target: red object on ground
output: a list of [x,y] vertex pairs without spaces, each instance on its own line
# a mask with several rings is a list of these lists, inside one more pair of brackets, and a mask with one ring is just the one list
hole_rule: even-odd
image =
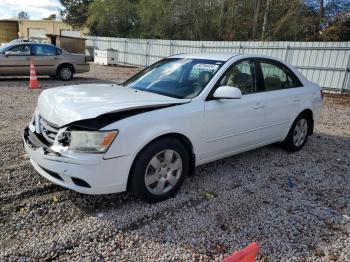
[[259,247],[257,243],[255,242],[253,242],[253,243],[241,250],[233,253],[232,255],[223,259],[222,262],[254,262],[257,255],[259,251]]
[[36,76],[36,73],[35,68],[33,63],[31,61],[30,70],[30,74],[29,89],[36,89],[40,88],[40,86]]

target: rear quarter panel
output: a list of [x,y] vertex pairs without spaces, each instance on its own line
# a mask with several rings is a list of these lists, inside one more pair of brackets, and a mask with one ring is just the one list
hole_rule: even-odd
[[60,65],[65,63],[72,64],[74,68],[75,73],[77,73],[88,72],[90,68],[89,64],[85,62],[85,55],[83,54],[64,53],[63,53],[60,56],[59,63],[57,66],[57,67]]
[[323,100],[321,96],[321,87],[316,83],[310,82],[310,88],[312,88],[311,95],[312,108],[314,116],[314,120],[315,122],[319,121],[321,115],[323,104]]
[[300,104],[298,109],[296,112],[296,114],[293,119],[290,123],[289,127],[285,132],[285,136],[283,137],[286,137],[294,121],[298,116],[301,113],[305,110],[309,109],[312,111],[313,115],[314,124],[319,120],[322,109],[323,101],[321,95],[321,88],[316,84],[308,81],[303,83],[304,87],[300,88],[299,96],[301,100],[300,99]]

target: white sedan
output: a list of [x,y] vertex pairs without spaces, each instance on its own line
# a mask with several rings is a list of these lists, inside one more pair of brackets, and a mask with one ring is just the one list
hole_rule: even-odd
[[318,85],[307,80],[302,74],[289,64],[275,58],[242,54],[208,54],[184,54],[172,56],[155,63],[129,79],[123,85],[107,84],[90,84],[53,88],[42,92],[32,120],[23,133],[24,146],[33,166],[42,176],[59,185],[85,194],[103,194],[120,192],[130,190],[137,196],[147,202],[155,202],[167,199],[178,191],[186,176],[194,172],[196,166],[256,148],[277,142],[290,151],[296,151],[302,148],[313,131],[314,122],[319,119],[322,106],[322,91]]

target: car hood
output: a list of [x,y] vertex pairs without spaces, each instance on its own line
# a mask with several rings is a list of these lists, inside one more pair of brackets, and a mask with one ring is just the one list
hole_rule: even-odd
[[112,84],[90,84],[86,85],[77,85],[54,88],[43,91],[39,97],[37,111],[44,119],[60,127],[73,122],[86,119],[95,118],[103,114],[125,111],[133,109],[156,107],[177,104],[188,103],[191,99],[178,99],[153,93],[141,91]]

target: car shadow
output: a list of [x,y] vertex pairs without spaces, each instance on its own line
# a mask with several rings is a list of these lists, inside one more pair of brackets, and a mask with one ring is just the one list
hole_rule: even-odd
[[[195,174],[187,178],[184,185],[183,193],[188,193],[192,187],[190,184],[190,188],[185,188],[189,183],[200,184],[203,175],[208,176],[220,175],[216,173],[216,169],[220,167],[222,173],[224,172],[232,170],[246,163],[251,163],[254,167],[259,166],[265,166],[269,168],[283,167],[291,170],[293,166],[299,165],[298,160],[304,160],[303,156],[311,154],[315,160],[316,163],[321,162],[321,155],[319,149],[319,144],[327,145],[332,144],[336,148],[331,152],[341,153],[341,149],[346,147],[350,150],[350,137],[345,137],[322,134],[314,134],[308,141],[304,148],[301,151],[293,153],[285,151],[278,143],[270,145],[219,160],[197,167]],[[111,202],[118,202],[123,203],[129,200],[135,201],[137,199],[130,193],[123,193],[100,195],[85,195],[68,190],[72,193],[72,201],[79,207],[87,211],[102,208],[106,208],[106,203]],[[297,161],[290,163],[283,163],[275,160],[280,157],[287,159],[291,158]],[[304,164],[303,171],[311,167],[308,165]],[[250,169],[244,170],[244,166],[241,171],[251,172]],[[90,201],[80,201],[87,198]],[[218,187],[214,183],[213,188]],[[340,148],[336,146],[340,144]],[[252,178],[254,182],[256,179]],[[203,189],[207,188],[206,185]]]

